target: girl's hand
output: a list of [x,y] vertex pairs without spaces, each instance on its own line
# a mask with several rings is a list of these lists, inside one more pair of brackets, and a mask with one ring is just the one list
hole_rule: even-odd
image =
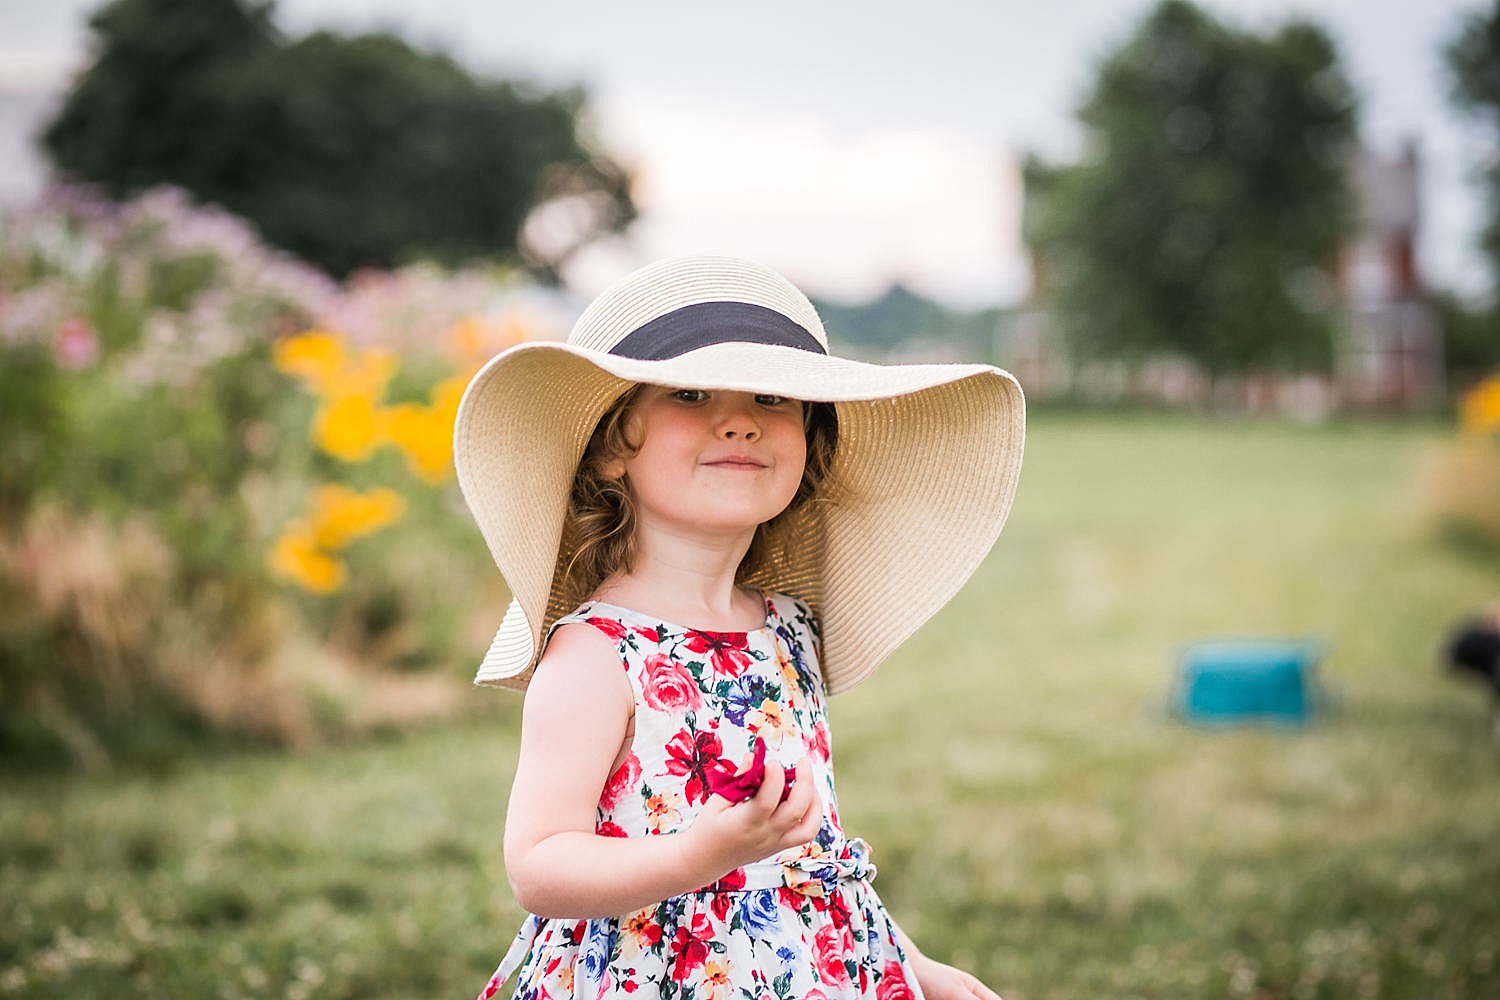
[[920,954],[909,957],[923,994],[929,1000],[1000,1000],[997,994],[970,973],[936,961]]
[[693,850],[712,860],[713,866],[726,874],[741,866],[762,860],[784,849],[805,844],[815,837],[822,825],[822,803],[816,792],[811,759],[805,755],[795,766],[799,779],[793,783],[785,801],[780,800],[786,781],[784,768],[775,760],[766,761],[764,782],[753,796],[734,805],[719,795],[712,795],[684,835]]

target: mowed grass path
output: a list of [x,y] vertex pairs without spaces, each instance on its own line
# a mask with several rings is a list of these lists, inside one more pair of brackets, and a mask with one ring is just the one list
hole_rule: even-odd
[[[1435,428],[1350,424],[1316,428],[1161,417],[1037,417],[1019,495],[1007,532],[970,586],[869,682],[833,704],[844,825],[874,844],[882,894],[895,915],[928,952],[973,969],[1011,1000],[1105,997],[1500,997],[1500,749],[1490,739],[1483,693],[1443,675],[1434,660],[1441,633],[1455,617],[1500,593],[1500,565],[1443,548],[1422,516],[1422,469],[1446,440]],[[479,989],[521,918],[505,887],[499,830],[514,753],[518,698],[478,691],[479,717],[361,746],[186,762],[164,774],[5,777],[0,822],[0,997],[466,997]],[[1337,703],[1328,718],[1306,730],[1188,728],[1162,717],[1174,655],[1182,642],[1209,636],[1318,634],[1330,647],[1323,669]]]

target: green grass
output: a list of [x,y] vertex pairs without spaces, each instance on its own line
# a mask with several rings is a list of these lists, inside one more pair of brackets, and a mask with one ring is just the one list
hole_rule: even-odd
[[[1423,517],[1422,468],[1447,439],[1435,428],[1358,424],[1215,423],[1184,418],[1049,416],[1034,423],[1017,506],[1000,544],[965,592],[864,686],[834,701],[835,740],[845,827],[874,844],[881,892],[894,914],[928,952],[973,969],[1011,1000],[1078,997],[1447,998],[1500,996],[1500,749],[1490,740],[1483,692],[1442,675],[1434,654],[1445,626],[1500,591],[1500,564],[1446,549]],[[373,743],[300,754],[185,761],[167,773],[93,777],[7,776],[0,813],[0,997],[468,997],[483,983],[521,917],[505,889],[499,831],[514,754],[517,699],[478,691],[495,704],[485,716]],[[1337,701],[1327,718],[1306,730],[1189,728],[1163,717],[1174,655],[1183,642],[1206,636],[1318,634],[1330,648],[1322,670]]]

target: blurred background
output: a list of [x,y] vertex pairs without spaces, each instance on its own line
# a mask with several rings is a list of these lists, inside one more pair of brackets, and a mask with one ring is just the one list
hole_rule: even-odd
[[[0,1],[0,996],[435,996],[478,991],[520,918],[505,886],[498,831],[514,754],[518,699],[467,685],[508,597],[454,484],[449,439],[462,386],[490,355],[525,339],[561,338],[591,296],[633,267],[671,253],[721,252],[763,259],[810,292],[839,352],[878,361],[983,361],[1016,373],[1031,409],[1026,470],[1009,527],[972,584],[867,684],[834,703],[845,817],[876,846],[882,895],[927,952],[971,968],[1007,996],[1500,997],[1500,665],[1491,653],[1456,657],[1453,636],[1500,634],[1500,5],[1337,0],[868,4],[619,7],[371,0]],[[1295,702],[1194,716],[1188,653],[1218,638],[1298,650]]]

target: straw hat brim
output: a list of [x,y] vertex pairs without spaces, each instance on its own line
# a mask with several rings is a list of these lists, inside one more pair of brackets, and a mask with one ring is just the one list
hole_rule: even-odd
[[732,341],[707,346],[664,360],[641,360],[562,343],[532,343],[513,348],[494,358],[472,380],[459,407],[455,428],[455,460],[463,493],[514,598],[475,682],[524,689],[551,624],[590,595],[568,593],[559,576],[567,505],[577,465],[599,418],[633,383],[768,393],[835,404],[840,425],[829,494],[801,508],[789,534],[796,540],[783,563],[750,583],[805,599],[822,623],[824,681],[831,694],[848,689],[864,679],[959,590],[990,550],[1008,517],[1019,474],[1024,441],[1024,399],[1011,375],[987,365],[878,365],[780,346]]

